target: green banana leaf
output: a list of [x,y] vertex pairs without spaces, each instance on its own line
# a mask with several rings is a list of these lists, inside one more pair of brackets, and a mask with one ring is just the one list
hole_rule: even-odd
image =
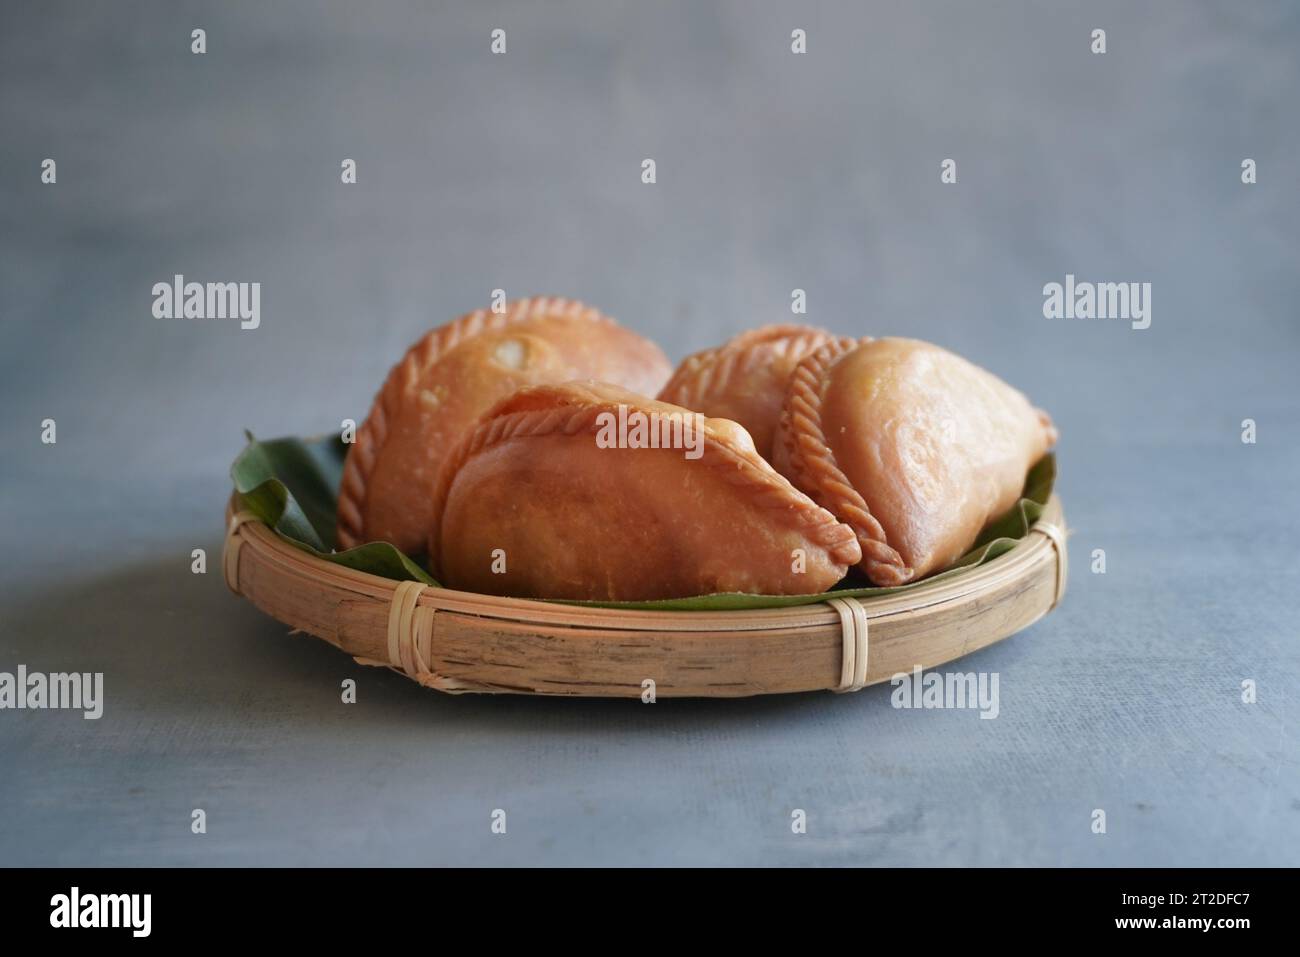
[[[241,503],[288,542],[325,560],[394,580],[413,580],[432,585],[438,584],[425,569],[390,543],[374,542],[341,552],[333,551],[337,495],[348,446],[337,436],[260,441],[247,433],[248,443],[232,465],[231,475]],[[908,590],[919,585],[955,576],[1004,554],[1029,532],[1051,495],[1056,476],[1055,456],[1048,454],[1029,471],[1021,499],[1009,511],[987,527],[974,547],[950,569],[921,581],[894,588],[870,587],[855,571],[833,591],[818,595],[776,596],[730,593],[643,602],[567,601],[558,603],[613,608],[667,610],[721,610],[783,607],[815,603],[833,597],[873,598]]]
[[341,552],[334,552],[337,492],[341,482],[347,447],[337,435],[306,439],[288,438],[260,442],[247,432],[248,444],[231,466],[231,476],[242,507],[249,510],[287,541],[324,560],[394,580],[413,580],[432,585],[437,584],[425,569],[388,542],[372,542]]

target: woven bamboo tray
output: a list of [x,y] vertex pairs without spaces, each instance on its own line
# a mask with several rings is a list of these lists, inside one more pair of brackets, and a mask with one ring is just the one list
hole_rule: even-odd
[[250,514],[229,503],[223,569],[229,587],[278,621],[331,643],[363,664],[390,667],[440,691],[624,697],[641,697],[649,678],[657,697],[733,697],[818,690],[849,691],[889,679],[897,673],[941,665],[1014,634],[1051,611],[1064,593],[1067,567],[1064,515],[1055,495],[1029,534],[1003,555],[963,573],[878,598],[759,610],[657,611],[598,608],[489,596],[394,581],[323,561],[287,543]]

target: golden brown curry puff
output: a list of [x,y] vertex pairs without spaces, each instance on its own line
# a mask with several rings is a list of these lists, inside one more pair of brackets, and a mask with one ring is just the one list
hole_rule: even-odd
[[651,394],[661,387],[672,369],[658,346],[581,303],[560,298],[538,297],[511,302],[502,313],[479,309],[430,332],[414,345],[390,372],[348,454],[338,500],[337,547],[348,548],[370,541],[388,541],[411,556],[421,553],[427,539],[433,515],[431,496],[444,457],[484,411],[501,398],[529,385],[596,377]]
[[942,348],[915,340],[890,338],[871,340],[835,339],[802,359],[791,376],[775,443],[774,465],[797,486],[855,530],[862,548],[864,572],[875,585],[895,586],[947,567],[972,547],[983,527],[1013,506],[1021,494],[1028,469],[1054,445],[1057,435],[1048,415],[1032,407],[1024,395],[990,373]]
[[828,332],[814,327],[792,324],[766,326],[739,334],[720,346],[693,354],[682,361],[657,398],[711,416],[734,420],[749,432],[759,453],[765,458],[771,458],[773,440],[789,377],[795,366],[804,356],[832,338]]
[[736,591],[774,595],[817,593],[833,586],[862,557],[854,532],[793,487],[758,455],[748,434],[735,422],[713,419],[603,383],[575,382],[522,390],[488,411],[447,460],[435,491],[428,553],[431,571],[446,587],[522,597],[606,600],[647,600]]

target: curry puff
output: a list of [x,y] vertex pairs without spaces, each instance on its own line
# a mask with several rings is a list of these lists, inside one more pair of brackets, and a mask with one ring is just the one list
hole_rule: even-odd
[[739,334],[720,346],[687,356],[657,398],[712,416],[734,420],[749,432],[759,453],[770,461],[773,441],[788,379],[795,366],[804,356],[832,338],[829,333],[818,328],[794,324],[766,326]]
[[744,592],[775,595],[819,593],[835,585],[862,556],[853,530],[792,486],[758,454],[748,433],[733,421],[711,418],[601,382],[575,382],[526,389],[498,403],[466,436],[445,463],[432,503],[428,556],[432,574],[450,588],[502,595],[585,600],[648,600],[724,592]]
[[539,297],[512,302],[501,312],[478,310],[431,331],[412,347],[388,375],[347,457],[338,501],[337,546],[345,549],[370,541],[388,541],[411,556],[422,552],[433,518],[432,492],[443,460],[466,431],[493,403],[523,387],[582,378],[601,378],[651,395],[664,384],[672,368],[658,346],[579,302],[558,298]]
[[802,490],[853,528],[862,549],[862,569],[874,585],[897,586],[949,566],[970,549],[987,524],[1010,509],[1021,495],[1028,469],[1053,446],[1058,435],[1048,416],[1031,405],[1024,395],[988,372],[944,349],[912,339],[833,339],[803,359],[790,378],[774,450],[774,465]]

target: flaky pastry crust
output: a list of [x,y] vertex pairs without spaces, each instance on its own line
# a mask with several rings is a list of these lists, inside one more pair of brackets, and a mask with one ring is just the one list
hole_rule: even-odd
[[659,347],[581,302],[553,297],[536,297],[510,302],[502,313],[479,309],[433,330],[413,345],[389,373],[347,457],[338,500],[337,545],[341,550],[374,540],[388,541],[409,554],[418,555],[424,547],[431,521],[430,496],[444,456],[489,406],[523,386],[595,376],[649,392],[661,387],[671,368]]
[[434,520],[427,549],[432,572],[445,586],[520,597],[614,600],[645,600],[732,591],[778,594],[818,593],[834,585],[861,556],[854,533],[775,472],[757,452],[744,429],[728,420],[704,419],[699,458],[689,459],[682,448],[601,448],[597,440],[602,428],[621,413],[691,416],[691,411],[595,381],[528,388],[500,402],[466,435],[444,465],[433,499]]
[[985,526],[1010,508],[1020,495],[1027,470],[1056,443],[1057,433],[1049,418],[998,377],[937,346],[909,339],[836,339],[805,357],[791,375],[774,450],[774,465],[796,485],[854,529],[863,552],[862,569],[875,585],[898,586],[948,566],[970,549]]

